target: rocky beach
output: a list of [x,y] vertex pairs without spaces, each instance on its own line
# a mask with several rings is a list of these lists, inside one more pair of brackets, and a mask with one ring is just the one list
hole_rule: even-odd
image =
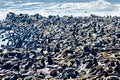
[[0,59],[0,80],[120,80],[120,17],[116,16],[102,16],[104,17],[94,15],[92,14],[89,16],[83,17],[65,16],[61,17],[58,15],[56,16],[50,15],[47,17],[45,17],[39,14],[30,15],[28,14],[16,14],[12,12],[10,12],[6,15],[5,19],[0,21],[0,37],[2,41],[1,40]]

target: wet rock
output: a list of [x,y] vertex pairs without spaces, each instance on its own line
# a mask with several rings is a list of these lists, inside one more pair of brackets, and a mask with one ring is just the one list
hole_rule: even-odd
[[120,38],[120,33],[118,33],[116,34],[117,38]]
[[66,75],[67,79],[71,79],[70,78],[74,79],[78,76],[76,74],[71,72],[72,73],[69,73]]
[[9,12],[6,17],[6,20],[14,20],[15,16],[15,13],[11,12]]
[[10,70],[11,69],[13,65],[12,66],[11,62],[7,63],[4,63],[1,68],[4,69]]
[[90,52],[91,50],[90,51],[90,47],[91,46],[88,45],[84,46],[83,50],[85,51],[83,52]]
[[44,79],[45,78],[45,74],[44,73],[40,73],[39,75],[39,79],[40,78]]
[[20,67],[20,63],[18,63],[14,65],[11,69],[12,70],[19,71],[20,70],[19,65]]
[[0,53],[4,52],[3,51],[3,49],[0,49]]
[[120,64],[117,64],[115,68],[114,69],[119,75],[120,73]]
[[4,54],[4,58],[9,58],[8,54]]
[[76,70],[73,68],[66,68],[64,71],[68,73],[70,72],[74,72]]
[[44,68],[45,66],[45,61],[43,57],[41,60],[41,63]]
[[25,65],[24,69],[27,70],[32,66],[32,62],[27,62]]
[[50,76],[55,77],[58,75],[57,71],[56,70],[52,70],[50,73]]
[[51,57],[49,56],[47,57],[48,65],[52,65],[53,63],[53,61]]
[[58,68],[57,71],[61,73],[62,73],[64,69],[62,68]]

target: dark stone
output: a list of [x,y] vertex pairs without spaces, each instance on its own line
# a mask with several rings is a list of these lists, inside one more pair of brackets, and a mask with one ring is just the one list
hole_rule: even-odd
[[48,65],[52,65],[53,63],[53,61],[51,57],[49,56],[48,55],[48,59],[47,62],[48,60]]
[[20,70],[19,67],[20,66],[19,63],[15,64],[11,69],[12,70],[19,71]]
[[108,76],[110,75],[105,71],[102,72],[106,78]]
[[17,44],[16,42],[15,48],[21,48],[22,46],[22,40],[20,39],[18,39]]
[[9,58],[8,54],[4,54],[4,58]]
[[50,72],[50,76],[55,77],[58,75],[56,70],[54,70]]
[[15,13],[11,12],[10,11],[7,15],[6,20],[11,20],[15,17]]
[[90,51],[90,46],[89,45],[85,45],[83,49],[84,52],[90,52],[91,50]]
[[44,79],[45,78],[45,74],[40,72],[40,78]]
[[75,75],[79,76],[79,72],[77,71],[73,72],[75,73]]
[[72,72],[71,72],[67,74],[67,77],[68,79],[73,78],[73,79],[77,77],[77,75]]
[[115,62],[111,62],[110,65],[111,67],[115,67],[116,66]]
[[1,47],[4,48],[6,46],[2,44]]
[[12,53],[6,53],[10,56],[8,57],[14,57],[18,54],[16,53],[14,53],[10,52]]
[[28,59],[30,56],[30,54],[29,53],[25,53],[23,56],[23,58],[27,59],[26,58]]
[[104,28],[102,28],[97,32],[99,33],[103,33],[104,32]]
[[103,63],[108,64],[109,60],[109,59],[103,61],[105,62]]
[[0,53],[4,52],[3,51],[3,49],[0,49]]
[[19,59],[22,60],[23,59],[23,55],[20,53],[19,53],[15,56]]
[[13,65],[10,63],[5,63],[2,65],[2,69],[8,69],[8,70],[12,68]]
[[120,33],[118,33],[116,34],[117,38],[120,38]]
[[120,64],[116,65],[116,66],[114,70],[119,74],[120,74]]
[[97,41],[96,43],[95,41],[95,47],[102,47],[102,42],[101,41]]
[[93,61],[93,65],[96,66],[98,65],[98,62],[96,58],[94,58]]
[[67,67],[66,63],[65,65],[64,63],[62,66],[63,69],[66,69]]
[[81,63],[80,60],[77,59],[76,62],[76,63],[78,67]]
[[112,71],[114,70],[111,69],[107,70],[108,75],[109,74],[112,74],[114,72]]
[[60,68],[56,70],[59,71],[61,73],[62,73],[64,69],[63,68]]
[[66,78],[65,73],[62,73],[59,78],[65,80],[67,79],[67,76]]
[[90,68],[94,65],[93,64],[92,62],[87,62],[86,68]]
[[45,62],[44,58],[41,59],[41,63],[44,69],[45,66]]
[[73,68],[66,68],[64,71],[68,73],[73,72],[76,70]]
[[32,62],[27,62],[29,63],[25,64],[25,70],[27,70],[32,66]]
[[90,69],[90,72],[88,72],[92,75],[95,75],[96,73],[96,68],[94,68]]
[[99,49],[97,48],[92,48],[91,53],[91,54],[95,56],[95,54],[96,56],[99,51]]

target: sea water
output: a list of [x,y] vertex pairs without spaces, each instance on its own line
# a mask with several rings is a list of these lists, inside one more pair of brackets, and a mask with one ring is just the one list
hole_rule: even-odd
[[111,15],[112,16],[119,16],[120,12],[120,0],[0,0],[0,19],[5,19],[5,17],[8,12],[15,12],[17,14],[22,13],[29,14],[33,14],[38,13],[44,16],[53,15],[58,15],[62,16],[66,15],[81,16],[89,16],[91,14],[95,14],[101,16]]

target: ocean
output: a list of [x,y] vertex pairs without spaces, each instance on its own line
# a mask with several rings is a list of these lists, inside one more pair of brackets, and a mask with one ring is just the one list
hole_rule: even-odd
[[92,14],[98,15],[101,16],[111,15],[112,16],[119,16],[120,12],[120,0],[0,0],[0,20],[6,19],[5,18],[6,14],[9,12],[15,12],[17,14],[21,13],[28,14],[34,14],[38,13],[44,16],[53,15],[58,15],[62,16],[66,15],[71,16],[69,15],[78,16],[88,16]]

